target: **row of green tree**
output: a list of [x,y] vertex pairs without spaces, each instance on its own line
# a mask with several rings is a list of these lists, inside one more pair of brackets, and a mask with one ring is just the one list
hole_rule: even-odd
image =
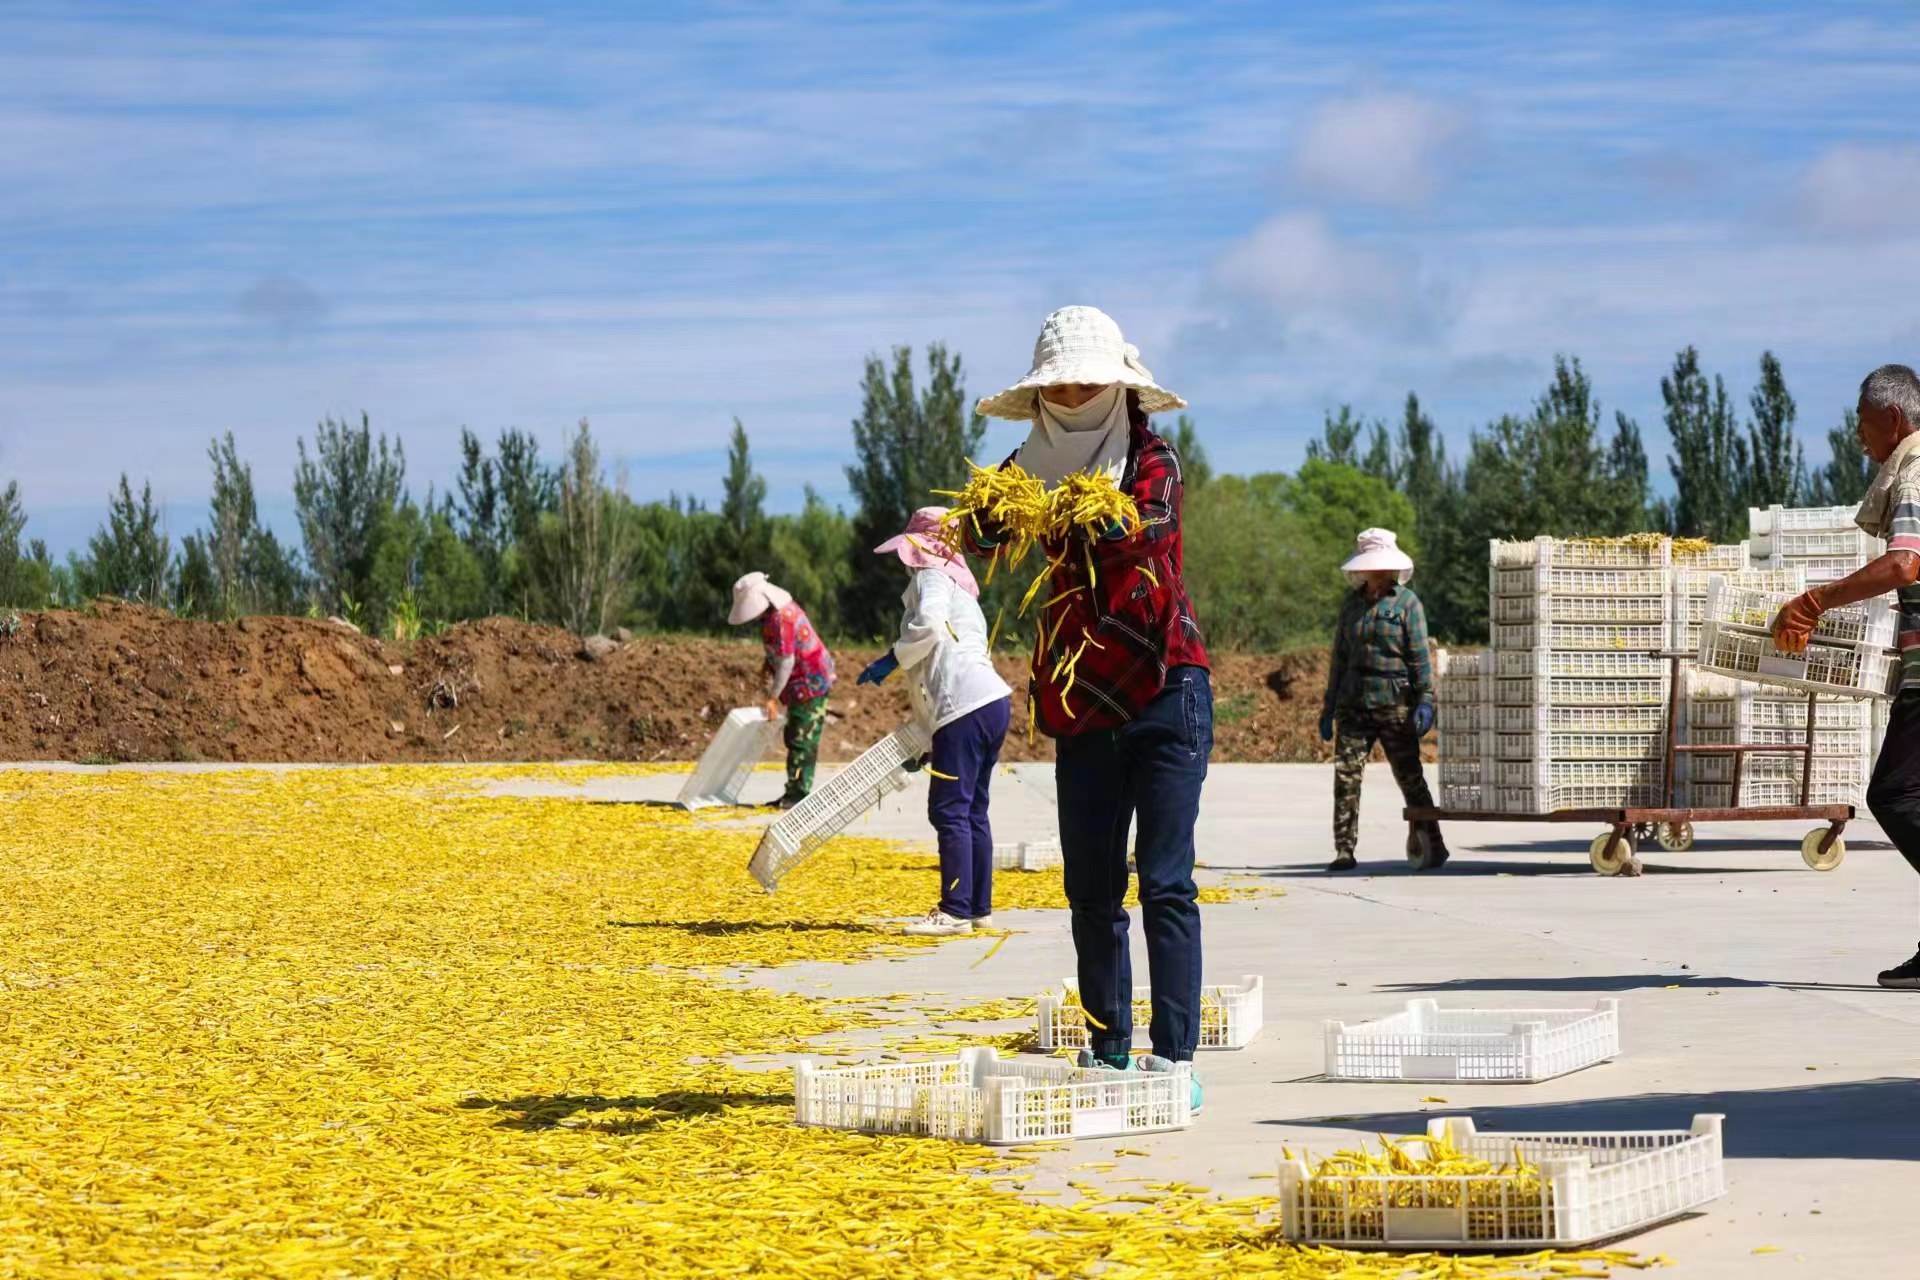
[[[207,526],[173,543],[149,491],[123,475],[87,548],[57,562],[27,527],[17,484],[0,487],[0,607],[72,606],[108,594],[211,619],[254,613],[332,614],[404,637],[463,619],[504,613],[593,633],[621,624],[662,631],[723,630],[732,580],[757,567],[794,592],[827,635],[880,637],[894,624],[903,577],[897,563],[867,553],[939,489],[957,487],[984,441],[985,421],[970,413],[960,358],[937,344],[926,350],[924,384],[906,347],[866,361],[848,479],[855,506],[851,517],[809,488],[798,514],[769,514],[745,427],[735,420],[718,507],[684,496],[636,503],[619,468],[607,469],[587,423],[577,425],[550,460],[531,433],[509,428],[489,444],[463,428],[460,469],[450,489],[413,496],[402,443],[359,423],[325,421],[299,442],[293,489],[301,545],[286,545],[261,521],[252,472],[230,434],[210,444],[211,490]],[[1167,428],[1186,465],[1188,579],[1211,642],[1226,648],[1270,649],[1323,640],[1346,586],[1337,569],[1362,527],[1393,527],[1419,562],[1417,581],[1437,635],[1465,640],[1486,635],[1486,539],[1662,530],[1725,541],[1743,536],[1748,505],[1853,502],[1870,477],[1849,414],[1826,434],[1831,460],[1809,468],[1794,434],[1796,409],[1777,359],[1766,354],[1743,422],[1719,377],[1708,380],[1688,347],[1662,382],[1674,498],[1654,496],[1638,424],[1616,412],[1610,430],[1579,361],[1563,358],[1533,408],[1471,432],[1463,458],[1450,459],[1435,423],[1410,393],[1398,425],[1360,419],[1348,405],[1328,415],[1297,472],[1215,476],[1187,416]],[[1012,646],[1024,642],[1016,604],[1033,567],[989,583],[984,604]]]

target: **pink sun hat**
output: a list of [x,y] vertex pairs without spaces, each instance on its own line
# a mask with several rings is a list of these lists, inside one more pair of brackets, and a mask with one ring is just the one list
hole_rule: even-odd
[[979,586],[961,554],[952,545],[942,522],[949,510],[944,506],[922,507],[913,513],[904,532],[873,548],[877,554],[894,553],[910,568],[932,570],[944,574],[975,598],[979,596]]

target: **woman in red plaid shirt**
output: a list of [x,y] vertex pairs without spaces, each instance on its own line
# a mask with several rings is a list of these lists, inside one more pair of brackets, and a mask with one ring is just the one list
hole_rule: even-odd
[[[1090,1061],[1126,1070],[1132,1033],[1132,982],[1126,909],[1129,827],[1136,827],[1134,845],[1152,993],[1150,1070],[1193,1059],[1201,1013],[1201,925],[1193,876],[1195,823],[1212,744],[1212,699],[1208,660],[1183,578],[1181,469],[1173,448],[1150,428],[1148,415],[1186,402],[1157,385],[1113,320],[1093,307],[1066,307],[1045,319],[1031,372],[1008,390],[980,402],[979,413],[1033,423],[1028,438],[1010,459],[1052,487],[1074,472],[1106,472],[1138,505],[1141,527],[1078,531],[1043,551],[1060,565],[1049,585],[1031,670],[1028,707],[1038,726],[1055,739],[1060,827],[1082,1002],[1090,1016]],[[983,524],[969,550],[991,556],[999,531]],[[1078,651],[1070,674],[1061,661]]]

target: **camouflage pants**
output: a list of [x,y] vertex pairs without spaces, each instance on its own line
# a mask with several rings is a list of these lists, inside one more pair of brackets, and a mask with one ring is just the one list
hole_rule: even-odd
[[783,739],[787,752],[785,798],[796,800],[809,794],[813,785],[819,751],[827,721],[828,696],[823,696],[790,705],[786,709]]
[[1408,807],[1431,807],[1433,802],[1421,765],[1418,740],[1413,731],[1408,708],[1389,707],[1368,709],[1340,709],[1336,716],[1334,810],[1334,836],[1337,855],[1351,858],[1357,846],[1363,772],[1375,741],[1379,741]]

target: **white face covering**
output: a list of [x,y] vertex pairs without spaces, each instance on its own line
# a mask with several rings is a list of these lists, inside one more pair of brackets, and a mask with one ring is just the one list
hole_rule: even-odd
[[1067,474],[1105,470],[1117,480],[1125,465],[1130,441],[1126,388],[1115,383],[1076,409],[1050,403],[1043,394],[1037,397],[1038,416],[1018,455],[1019,465],[1049,485],[1058,484]]

